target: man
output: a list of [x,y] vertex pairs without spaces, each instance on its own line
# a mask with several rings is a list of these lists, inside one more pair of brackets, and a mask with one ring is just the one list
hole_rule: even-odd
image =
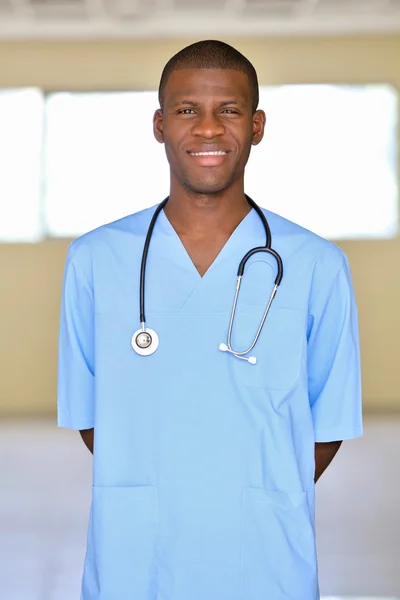
[[154,115],[154,135],[165,147],[171,175],[169,200],[155,221],[145,266],[146,318],[159,337],[159,348],[146,354],[147,325],[143,323],[144,339],[136,337],[139,324],[140,265],[146,236],[156,206],[87,233],[70,245],[64,278],[59,357],[59,425],[79,430],[86,444],[94,454],[93,496],[81,600],[315,600],[319,598],[314,526],[314,484],[332,460],[342,441],[361,435],[360,369],[356,310],[347,260],[339,247],[265,209],[274,248],[283,261],[283,277],[252,353],[257,361],[246,360],[277,276],[277,262],[270,252],[258,252],[248,259],[238,299],[228,352],[218,349],[227,339],[238,265],[250,248],[266,246],[266,232],[259,214],[244,194],[244,172],[251,148],[263,139],[266,116],[258,107],[258,83],[254,68],[244,56],[223,42],[205,41],[188,46],[170,60],[163,71],[159,91],[160,107]]

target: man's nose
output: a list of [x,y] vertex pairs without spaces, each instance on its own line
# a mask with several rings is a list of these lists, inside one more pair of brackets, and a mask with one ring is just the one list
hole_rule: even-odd
[[225,132],[225,128],[217,116],[213,114],[206,114],[208,115],[203,115],[198,118],[196,123],[192,129],[192,134],[196,136],[202,137],[206,139],[211,139],[223,135]]

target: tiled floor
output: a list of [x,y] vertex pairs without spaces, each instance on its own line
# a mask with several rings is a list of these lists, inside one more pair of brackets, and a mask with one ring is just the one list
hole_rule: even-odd
[[[57,429],[51,422],[31,423],[3,422],[0,426],[0,600],[79,600],[80,580],[84,556],[91,484],[91,457],[76,433]],[[391,600],[400,596],[400,418],[366,418],[364,438],[345,443],[330,468],[317,485],[317,521],[321,590],[323,594],[333,596],[328,600],[339,600],[338,596],[347,595],[365,600],[373,596],[384,596]]]

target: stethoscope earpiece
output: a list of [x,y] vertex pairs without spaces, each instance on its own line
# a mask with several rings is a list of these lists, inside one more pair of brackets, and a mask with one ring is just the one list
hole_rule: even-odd
[[237,353],[228,347],[225,343],[221,343],[219,346],[219,350],[225,352],[229,352],[232,354],[237,358],[248,361],[251,364],[256,364],[258,359],[254,356],[247,357],[245,356],[241,356]]

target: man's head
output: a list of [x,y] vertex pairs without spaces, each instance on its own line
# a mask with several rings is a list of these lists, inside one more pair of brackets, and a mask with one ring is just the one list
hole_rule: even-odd
[[160,81],[158,94],[161,109],[163,110],[165,89],[170,75],[174,71],[181,69],[227,69],[240,71],[248,77],[251,96],[253,113],[257,110],[259,101],[259,88],[257,74],[252,64],[246,57],[233,47],[223,42],[214,40],[206,40],[198,42],[186,47],[173,56],[166,64],[163,70]]
[[154,131],[156,139],[165,145],[167,157],[171,168],[171,190],[179,186],[193,193],[206,195],[222,193],[236,183],[242,185],[245,168],[252,144],[258,144],[263,136],[266,115],[258,109],[258,84],[256,72],[250,62],[239,52],[227,44],[217,41],[202,41],[185,48],[169,60],[162,73],[159,90],[160,109],[156,111],[154,118]]

